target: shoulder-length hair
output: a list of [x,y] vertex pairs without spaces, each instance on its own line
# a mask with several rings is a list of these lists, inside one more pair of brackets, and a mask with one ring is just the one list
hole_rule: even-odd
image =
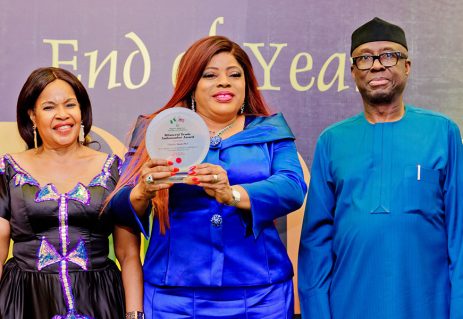
[[[20,135],[27,145],[28,149],[34,148],[34,143],[33,124],[28,113],[34,110],[37,99],[48,84],[58,79],[65,81],[71,86],[75,94],[80,107],[82,122],[84,126],[84,136],[87,136],[92,126],[92,114],[91,103],[87,92],[85,88],[78,78],[70,72],[61,68],[49,67],[43,67],[35,70],[30,74],[23,86],[18,97],[17,106],[17,124]],[[37,146],[42,145],[42,140],[39,134],[37,134]],[[84,144],[87,144],[87,138]]]
[[[244,73],[246,86],[245,89],[245,105],[244,114],[252,115],[265,116],[270,114],[269,108],[259,90],[250,59],[244,50],[236,43],[223,36],[208,36],[197,41],[186,51],[181,60],[177,72],[177,79],[173,94],[169,101],[161,108],[148,116],[149,121],[162,111],[176,106],[185,107],[190,107],[192,100],[192,95],[207,65],[214,56],[223,52],[227,52],[233,55],[242,68]],[[114,194],[127,184],[134,184],[138,180],[141,168],[144,163],[149,160],[145,145],[145,140],[143,139],[122,175],[114,191],[108,198],[109,201]],[[164,233],[169,226],[168,203],[168,190],[163,190],[158,192],[157,196],[152,200],[155,217],[158,218],[160,226],[160,232]]]

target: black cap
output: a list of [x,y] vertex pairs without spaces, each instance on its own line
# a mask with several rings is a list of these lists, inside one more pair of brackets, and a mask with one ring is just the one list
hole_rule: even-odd
[[375,18],[356,29],[352,34],[351,51],[351,55],[354,49],[363,44],[368,42],[383,41],[388,41],[397,43],[402,45],[408,50],[406,41],[405,34],[402,28],[396,25],[392,24],[377,17]]

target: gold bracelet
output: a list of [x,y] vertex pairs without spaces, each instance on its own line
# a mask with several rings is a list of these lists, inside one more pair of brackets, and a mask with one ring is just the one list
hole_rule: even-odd
[[145,319],[144,312],[138,311],[129,311],[131,312],[126,312],[125,317],[125,319]]

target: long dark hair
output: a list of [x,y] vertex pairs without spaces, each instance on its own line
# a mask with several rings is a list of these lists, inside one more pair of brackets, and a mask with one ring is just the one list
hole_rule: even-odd
[[[17,106],[17,123],[19,132],[22,138],[26,143],[28,149],[34,148],[34,143],[33,124],[28,113],[34,110],[35,104],[38,98],[47,85],[58,79],[65,81],[71,86],[75,94],[80,107],[82,122],[84,126],[84,134],[86,137],[92,127],[92,114],[91,103],[87,92],[85,88],[78,78],[68,71],[61,68],[49,67],[35,69],[29,76],[22,88],[18,97]],[[37,146],[42,145],[42,140],[37,131]],[[84,144],[87,144],[87,138]]]
[[[162,108],[148,116],[150,120],[155,117],[159,112],[176,106],[187,107],[191,104],[191,97],[207,65],[214,56],[223,52],[227,52],[233,55],[244,71],[246,85],[245,106],[244,114],[263,115],[269,115],[270,111],[259,90],[250,59],[246,53],[239,45],[225,37],[221,36],[208,36],[197,41],[186,51],[179,64],[176,83],[172,97]],[[121,176],[116,188],[108,198],[108,202],[116,192],[126,185],[135,183],[139,176],[142,165],[149,160],[145,145],[144,138]],[[153,204],[155,215],[159,221],[161,233],[165,233],[165,229],[169,227],[168,208],[168,190],[163,190],[158,192],[157,196],[153,200]]]

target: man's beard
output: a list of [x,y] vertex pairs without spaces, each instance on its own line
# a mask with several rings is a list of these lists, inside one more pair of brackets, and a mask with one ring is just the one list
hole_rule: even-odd
[[383,105],[390,104],[394,99],[396,95],[394,92],[390,91],[391,92],[382,92],[378,94],[371,94],[370,92],[366,92],[362,93],[361,94],[364,100],[365,100],[371,105]]
[[384,105],[391,104],[397,97],[401,96],[405,88],[405,82],[401,85],[395,87],[388,91],[378,92],[372,92],[365,89],[358,89],[364,101],[365,101],[370,105]]

